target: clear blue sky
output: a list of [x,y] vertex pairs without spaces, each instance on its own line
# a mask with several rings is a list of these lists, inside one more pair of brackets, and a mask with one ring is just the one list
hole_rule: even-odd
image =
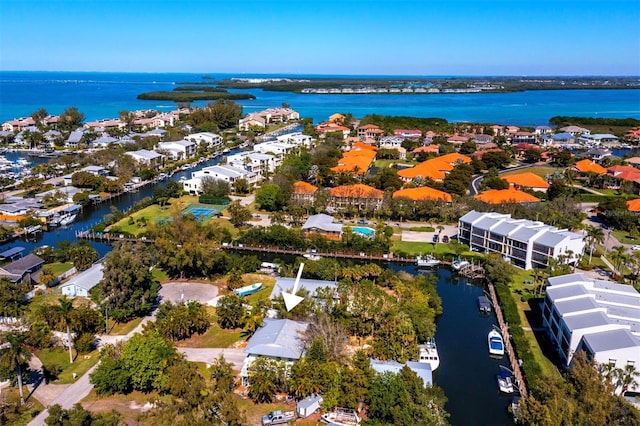
[[490,1],[424,0],[420,1],[366,0],[322,1],[310,0],[206,0],[199,1],[181,0],[0,0],[0,70],[110,71],[156,72],[417,75],[640,75],[640,0],[512,0]]

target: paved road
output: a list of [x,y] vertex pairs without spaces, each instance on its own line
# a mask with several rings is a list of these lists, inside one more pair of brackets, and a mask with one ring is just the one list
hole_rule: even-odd
[[184,354],[186,359],[193,362],[202,362],[210,364],[222,354],[227,362],[233,363],[235,370],[241,370],[242,366],[247,355],[245,354],[243,349],[233,348],[178,348],[178,351]]

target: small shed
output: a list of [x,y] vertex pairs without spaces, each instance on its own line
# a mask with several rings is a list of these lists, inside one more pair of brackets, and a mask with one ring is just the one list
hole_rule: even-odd
[[93,287],[94,287],[102,280],[103,274],[103,263],[97,263],[90,268],[82,272],[66,283],[60,286],[62,294],[72,298],[78,296],[85,297],[89,297],[89,293]]
[[313,394],[302,400],[297,403],[297,411],[298,417],[303,418],[308,417],[320,409],[320,406],[323,400],[322,395]]

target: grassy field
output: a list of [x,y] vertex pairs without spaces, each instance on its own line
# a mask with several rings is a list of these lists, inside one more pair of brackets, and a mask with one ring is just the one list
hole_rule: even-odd
[[[43,405],[33,396],[29,397],[29,391],[26,385],[23,386],[23,391],[25,398],[25,403],[23,406],[16,409],[9,409],[4,412],[6,418],[2,420],[7,422],[2,424],[21,426],[26,425],[31,422],[36,415],[44,409]],[[17,386],[12,386],[2,390],[0,393],[0,398],[15,408],[20,400],[19,392]]]
[[378,168],[387,168],[394,164],[404,164],[414,166],[418,164],[418,162],[416,161],[402,160],[395,160],[379,159],[374,162],[374,166]]
[[72,263],[65,262],[65,263],[56,262],[54,263],[49,264],[46,266],[50,267],[54,275],[54,276],[58,276],[69,270],[74,267]]
[[534,167],[531,167],[523,169],[515,170],[500,174],[504,176],[518,174],[528,172],[533,173],[543,178],[544,178],[548,175],[554,173],[559,169],[553,167],[543,166],[538,166]]
[[114,320],[109,319],[109,335],[126,335],[137,327],[141,322],[143,318],[137,318],[125,323],[119,323],[112,321]]
[[230,347],[235,343],[242,340],[241,334],[242,330],[240,329],[222,329],[217,323],[217,318],[215,320],[207,331],[201,335],[194,335],[188,339],[176,342],[176,347],[212,348],[226,348]]
[[58,365],[63,369],[54,384],[69,384],[74,383],[73,372],[79,377],[86,373],[90,368],[98,362],[99,354],[98,350],[85,354],[76,354],[75,350],[73,353],[75,358],[72,364],[69,363],[69,355],[67,350],[60,348],[46,349],[39,350],[36,354],[45,366]]
[[637,237],[635,238],[632,236],[626,231],[617,230],[613,230],[612,235],[620,242],[624,244],[640,244],[640,238]]

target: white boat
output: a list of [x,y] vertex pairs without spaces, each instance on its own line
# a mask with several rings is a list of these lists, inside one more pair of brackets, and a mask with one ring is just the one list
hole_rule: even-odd
[[314,253],[306,253],[302,255],[304,256],[303,257],[309,260],[316,261],[320,260],[321,258],[321,257]]
[[74,222],[77,216],[76,214],[69,214],[61,217],[59,222],[60,226],[66,226]]
[[498,385],[500,392],[507,394],[513,394],[516,389],[513,376],[511,372],[505,367],[501,366],[500,373],[496,375],[496,380],[497,378]]
[[480,312],[485,313],[490,313],[492,309],[490,299],[483,295],[477,298],[477,302]]
[[246,286],[233,290],[233,291],[236,295],[241,297],[250,295],[258,291],[262,288],[263,284],[263,283],[259,282]]
[[435,339],[431,339],[430,341],[424,344],[419,345],[420,351],[419,358],[418,362],[422,363],[426,363],[430,364],[432,371],[436,370],[439,366],[440,362],[439,355],[436,344]]
[[465,260],[461,259],[458,259],[451,264],[451,268],[455,271],[459,271],[470,265],[471,265],[471,263]]
[[423,267],[427,268],[434,267],[440,264],[440,260],[436,259],[434,256],[430,255],[425,255],[427,256],[417,256],[416,259],[416,266],[419,267]]
[[321,416],[321,421],[330,425],[337,426],[356,426],[360,424],[361,420],[354,409],[335,408],[333,411],[326,413]]
[[504,356],[504,342],[502,336],[498,330],[492,329],[488,334],[487,338],[488,342],[489,354],[495,356]]

